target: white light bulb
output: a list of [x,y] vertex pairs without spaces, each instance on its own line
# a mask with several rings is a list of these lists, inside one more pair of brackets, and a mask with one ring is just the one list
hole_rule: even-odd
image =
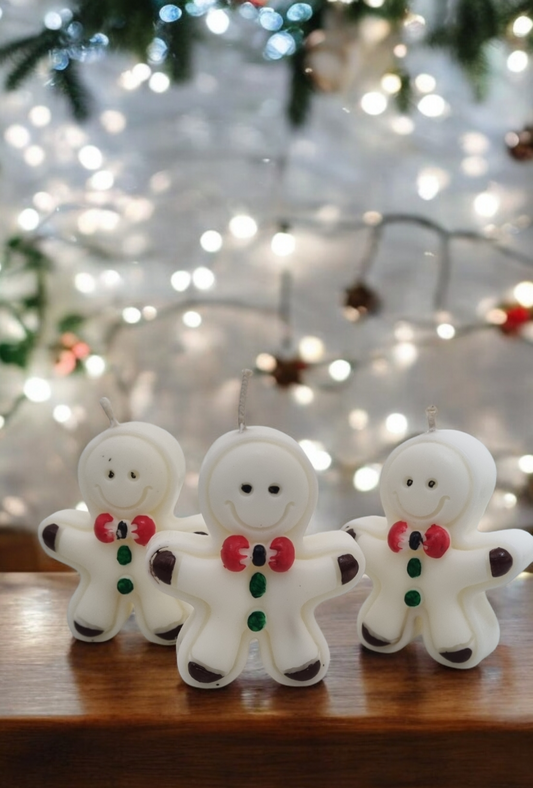
[[533,282],[529,281],[524,281],[516,285],[513,292],[516,299],[521,306],[528,308],[533,306]]
[[420,73],[415,79],[415,83],[416,87],[420,92],[425,93],[432,93],[436,86],[436,81],[434,77],[430,75],[425,73]]
[[25,147],[29,144],[31,138],[27,129],[23,125],[15,124],[8,127],[4,132],[4,138],[8,144],[16,148],[21,149]]
[[295,238],[291,233],[285,232],[278,232],[272,237],[271,246],[272,252],[279,257],[288,256],[294,252],[295,248]]
[[363,466],[356,471],[353,478],[353,484],[355,488],[360,491],[369,491],[375,489],[379,482],[380,472],[375,466]]
[[38,403],[47,401],[51,396],[51,387],[47,381],[38,377],[32,377],[27,379],[24,385],[23,390],[26,397],[31,401]]
[[456,331],[453,325],[446,323],[442,323],[437,326],[436,331],[438,335],[441,339],[448,340],[452,339],[455,335]]
[[372,91],[365,94],[361,97],[360,104],[363,111],[367,114],[374,116],[382,114],[387,108],[388,102],[386,96],[376,91]]
[[349,376],[351,372],[351,364],[347,361],[343,359],[338,359],[329,365],[328,370],[331,377],[336,381],[340,382],[346,380]]
[[39,223],[39,215],[36,210],[29,208],[23,210],[18,217],[18,224],[22,229],[30,231],[36,229]]
[[95,277],[88,273],[82,272],[77,274],[74,279],[74,285],[77,290],[82,293],[88,294],[94,292],[96,288],[96,282]]
[[213,253],[217,252],[221,249],[223,242],[222,237],[220,233],[214,230],[208,230],[202,234],[200,240],[200,244],[203,249],[208,252]]
[[217,35],[220,35],[226,32],[230,23],[229,15],[222,9],[212,9],[207,13],[205,21],[207,26],[211,32]]
[[231,220],[229,224],[229,228],[231,232],[236,238],[245,239],[253,237],[257,231],[257,224],[252,217],[245,215],[236,215]]
[[355,409],[350,412],[348,419],[351,427],[356,430],[363,430],[367,426],[369,418],[368,414],[365,410],[361,409]]
[[420,99],[417,106],[420,112],[427,117],[434,118],[440,117],[446,113],[448,106],[445,100],[440,95],[434,94],[429,94]]
[[51,119],[51,113],[49,108],[45,106],[41,105],[34,106],[29,112],[28,116],[32,124],[37,127],[43,127],[49,124]]
[[205,267],[199,267],[195,269],[192,275],[192,279],[195,286],[200,290],[206,290],[210,289],[213,285],[215,281],[215,277],[212,271]]
[[391,413],[386,419],[385,424],[387,431],[395,435],[402,435],[406,433],[408,427],[408,423],[407,419],[403,414],[399,413]]
[[524,37],[528,35],[533,28],[533,21],[528,16],[522,15],[515,19],[512,27],[512,31],[515,36],[520,37]]
[[504,507],[510,509],[515,507],[517,503],[517,496],[510,492],[506,492],[503,496],[503,501]]
[[78,155],[79,160],[83,167],[89,170],[98,170],[102,166],[103,160],[103,156],[100,150],[95,145],[86,145],[79,150]]
[[65,423],[71,418],[72,414],[72,410],[68,405],[60,404],[55,407],[53,411],[53,418],[59,423]]
[[170,86],[170,79],[165,73],[161,72],[155,72],[150,78],[148,83],[151,90],[156,93],[162,93],[167,91]]
[[126,307],[122,312],[122,316],[124,321],[129,324],[135,324],[141,321],[142,315],[141,311],[135,307]]
[[84,364],[88,374],[92,378],[97,378],[101,376],[104,372],[106,368],[106,363],[104,359],[100,356],[96,355],[91,355],[85,360]]
[[533,473],[533,455],[523,455],[518,462],[519,469],[524,473],[529,474]]
[[190,328],[196,328],[200,326],[202,322],[201,316],[198,312],[194,311],[188,311],[183,314],[182,320],[185,325]]
[[314,401],[314,393],[312,389],[308,386],[304,385],[297,385],[292,387],[291,392],[294,399],[298,404],[303,405],[308,405]]
[[325,347],[323,342],[320,338],[312,336],[306,336],[301,339],[299,343],[299,352],[302,359],[310,364],[318,361],[323,357],[325,351]]
[[500,203],[499,197],[495,194],[490,192],[485,192],[478,194],[474,200],[474,211],[480,216],[486,218],[492,218],[498,211]]
[[260,353],[256,358],[255,363],[256,367],[260,370],[264,372],[271,372],[275,369],[276,365],[276,360],[274,356],[268,353]]
[[523,71],[527,68],[529,61],[528,55],[525,51],[521,50],[517,50],[512,52],[507,59],[507,67],[511,72],[515,73],[519,73]]
[[190,285],[192,278],[190,273],[186,271],[181,270],[173,273],[171,277],[171,285],[176,291],[180,292],[184,292]]
[[391,73],[385,73],[381,80],[381,86],[386,93],[393,94],[398,93],[400,90],[402,85],[401,78],[397,74]]

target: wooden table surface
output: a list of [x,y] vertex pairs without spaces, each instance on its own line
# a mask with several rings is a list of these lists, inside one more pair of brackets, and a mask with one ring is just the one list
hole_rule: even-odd
[[357,611],[370,586],[366,579],[353,593],[323,604],[317,614],[331,648],[331,666],[324,682],[309,688],[290,688],[275,684],[262,670],[254,652],[242,677],[224,690],[197,690],[183,683],[177,673],[174,650],[145,642],[132,619],[114,640],[101,644],[80,643],[71,637],[66,621],[66,607],[77,581],[75,574],[0,573],[0,787],[5,788],[84,788],[88,786],[174,788],[204,786],[333,786],[415,788],[526,787],[533,773],[533,575],[521,575],[512,585],[490,595],[503,629],[499,647],[481,665],[467,672],[443,667],[430,659],[419,641],[394,656],[365,651],[357,642],[355,623]]

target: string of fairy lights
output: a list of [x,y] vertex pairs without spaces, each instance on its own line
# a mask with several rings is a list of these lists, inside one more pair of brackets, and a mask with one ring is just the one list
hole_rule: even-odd
[[[360,369],[390,362],[405,367],[415,364],[420,349],[441,342],[457,341],[475,331],[495,331],[519,341],[533,342],[533,280],[518,278],[509,289],[478,305],[478,317],[467,324],[456,324],[447,304],[446,291],[454,271],[452,243],[459,239],[484,245],[525,267],[533,267],[533,259],[500,242],[506,230],[495,223],[501,202],[496,188],[491,185],[474,196],[472,209],[484,224],[483,233],[449,229],[420,215],[367,213],[355,220],[339,218],[333,226],[337,232],[351,232],[361,240],[361,252],[353,281],[347,281],[341,308],[348,321],[379,319],[381,295],[367,282],[388,226],[402,224],[431,230],[439,240],[438,264],[440,273],[434,293],[432,320],[424,323],[404,319],[396,323],[390,345],[353,357],[331,353],[320,336],[300,336],[291,311],[296,293],[289,262],[297,250],[299,229],[331,234],[314,215],[282,215],[274,225],[244,212],[230,216],[226,228],[208,228],[198,237],[198,246],[209,258],[232,253],[232,241],[253,244],[268,237],[271,254],[281,265],[278,302],[265,304],[217,297],[217,272],[210,264],[174,270],[169,277],[168,302],[163,306],[129,302],[121,290],[122,276],[111,264],[97,274],[80,269],[73,275],[72,288],[90,300],[103,287],[117,292],[115,316],[106,323],[97,349],[84,337],[84,326],[99,317],[98,304],[84,315],[83,324],[59,325],[50,352],[49,376],[35,374],[30,356],[24,370],[26,376],[8,409],[0,416],[0,426],[5,430],[24,402],[47,403],[52,399],[54,381],[81,371],[90,378],[121,374],[108,366],[108,356],[120,332],[141,329],[148,324],[178,314],[185,328],[200,331],[212,308],[225,308],[237,314],[252,311],[277,321],[282,333],[278,349],[259,348],[255,358],[242,361],[301,407],[312,406],[317,388],[341,389]],[[50,228],[55,216],[75,213],[76,245],[103,253],[94,239],[117,232],[121,222],[149,221],[155,209],[153,196],[164,196],[170,186],[168,173],[154,172],[150,182],[151,196],[117,195],[117,175],[102,146],[94,144],[84,129],[67,123],[52,143],[40,136],[54,124],[53,109],[41,101],[28,109],[26,116],[6,125],[2,134],[7,149],[30,169],[42,168],[57,155],[58,146],[67,143],[77,167],[86,174],[84,185],[75,195],[63,184],[45,182],[16,216],[17,231],[38,247],[50,240],[72,243],[72,239]],[[400,88],[396,74],[386,73],[373,90],[361,94],[357,110],[373,117],[391,111],[390,128],[401,137],[410,135],[417,119],[391,110],[390,100]],[[409,435],[410,426],[404,413],[390,412],[383,420],[389,439],[384,448],[362,465],[343,469],[353,476],[353,485],[360,493],[376,489],[384,450]],[[127,93],[145,89],[157,94],[170,90],[169,76],[158,70],[157,51],[153,50],[148,61],[133,64],[118,75],[117,88]],[[437,81],[430,73],[415,74],[416,112],[436,121],[453,111],[446,99],[437,92]],[[486,171],[489,140],[477,131],[462,136],[462,172],[478,178]],[[449,175],[444,168],[422,166],[416,177],[416,192],[422,201],[432,201],[449,185]],[[331,448],[312,440],[300,441],[318,473],[343,464]],[[97,118],[104,133],[115,137],[128,129],[128,116],[118,108],[105,108]],[[20,326],[32,327],[36,310],[29,308],[14,320],[0,322],[1,340],[20,338]],[[83,417],[69,402],[58,402],[51,412],[52,419],[74,432]],[[224,35],[229,25],[227,10],[205,6],[203,13],[208,28],[214,35]],[[505,66],[514,76],[527,72],[529,54],[520,46],[509,52]],[[360,407],[347,413],[347,424],[355,431],[365,430],[372,416]],[[517,40],[527,37],[533,27],[530,17],[518,16],[512,30]],[[516,457],[517,467],[526,476],[533,474],[533,454]],[[516,506],[521,490],[506,489],[501,492],[504,507]],[[510,132],[505,141],[511,153],[522,142],[519,132]],[[35,326],[38,346],[50,337],[44,314],[42,330]],[[396,44],[394,55],[399,59],[409,54],[406,44]],[[124,256],[142,256],[142,249],[125,246]],[[0,277],[17,275],[22,269],[0,270]],[[514,229],[527,230],[530,220],[525,216]],[[326,373],[317,384],[312,380],[315,369]],[[48,25],[58,24],[50,17]]]

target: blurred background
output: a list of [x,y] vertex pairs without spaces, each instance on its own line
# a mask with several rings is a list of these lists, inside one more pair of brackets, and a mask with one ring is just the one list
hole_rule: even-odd
[[303,445],[319,475],[320,495],[313,530],[336,529],[352,517],[381,512],[378,489],[380,467],[395,444],[427,428],[425,407],[436,404],[438,426],[468,431],[487,444],[498,465],[498,486],[481,527],[533,527],[533,227],[533,145],[532,82],[533,2],[494,0],[323,0],[262,2],[80,0],[68,3],[33,0],[0,0],[0,261],[0,569],[51,568],[34,541],[38,522],[56,510],[81,506],[76,464],[86,443],[108,425],[98,399],[109,396],[118,420],[145,420],[169,430],[182,445],[189,467],[177,514],[197,512],[197,476],[204,454],[217,436],[236,427],[241,369],[252,368],[246,421],[282,429]]

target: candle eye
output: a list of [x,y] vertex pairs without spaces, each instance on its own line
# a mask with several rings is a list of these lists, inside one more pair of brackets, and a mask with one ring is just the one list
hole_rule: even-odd
[[108,478],[114,478],[115,474],[113,470],[109,470],[107,474]]
[[437,486],[437,482],[438,481],[431,479],[427,482],[427,486],[430,488],[434,488]]
[[249,494],[251,493],[253,489],[252,485],[248,484],[242,484],[241,487],[241,491],[245,493],[245,494]]
[[268,487],[269,494],[270,493],[274,495],[275,495],[279,494],[280,490],[280,486],[278,485],[272,485]]
[[413,485],[413,479],[409,478],[406,481],[406,486],[410,487],[411,486]]

